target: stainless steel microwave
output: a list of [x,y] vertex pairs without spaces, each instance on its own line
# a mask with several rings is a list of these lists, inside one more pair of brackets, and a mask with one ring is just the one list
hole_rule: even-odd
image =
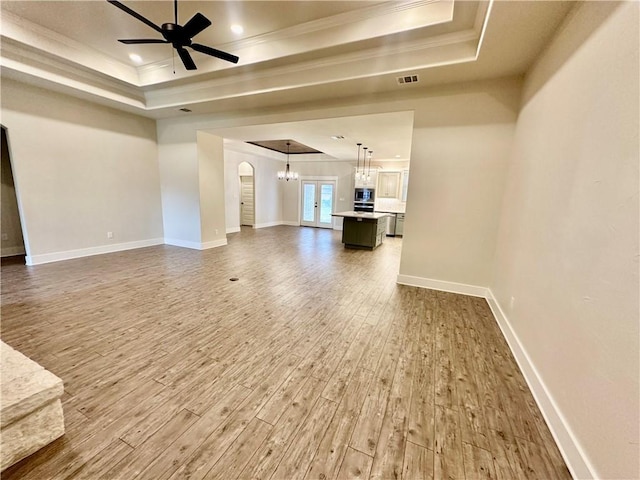
[[362,202],[373,203],[375,199],[375,190],[368,188],[355,188],[355,195],[354,202]]

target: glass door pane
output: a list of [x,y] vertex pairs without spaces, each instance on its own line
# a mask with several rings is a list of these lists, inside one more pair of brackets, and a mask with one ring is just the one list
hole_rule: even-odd
[[333,212],[334,190],[334,183],[320,183],[320,197],[319,206],[320,210],[318,226],[327,227],[332,228],[332,219],[331,215]]
[[308,182],[304,181],[302,187],[302,213],[301,224],[303,225],[316,226],[316,182]]

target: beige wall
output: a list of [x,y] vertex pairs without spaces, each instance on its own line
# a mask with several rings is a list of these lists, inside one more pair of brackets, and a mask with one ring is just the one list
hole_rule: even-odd
[[240,142],[233,142],[234,146],[225,145],[224,159],[225,181],[225,193],[226,231],[231,232],[239,231],[240,225],[240,185],[239,178],[240,172],[239,168],[244,161],[250,164],[255,168],[243,169],[243,174],[250,173],[254,176],[255,223],[256,228],[272,225],[276,225],[282,223],[282,185],[277,179],[277,171],[284,168],[284,163],[274,158],[274,154],[261,155],[261,148],[246,144],[237,144]]
[[[410,172],[402,255],[400,267],[400,280],[423,286],[449,288],[446,283],[486,287],[490,282],[499,215],[520,95],[520,84],[516,81],[501,81],[451,87],[440,92],[435,92],[413,103],[416,107],[411,153]],[[432,284],[431,280],[445,284]]]
[[223,141],[221,137],[198,131],[197,136],[198,155],[199,203],[201,237],[200,241],[203,248],[217,246],[226,244],[225,210],[219,206],[224,205],[225,197],[224,164],[224,154]]
[[[514,128],[514,123],[492,123],[489,118],[486,124],[475,125],[415,127],[414,132],[402,256],[400,271],[402,275],[475,286],[487,286],[490,282],[500,208]],[[464,108],[462,103],[452,108]]]
[[[2,123],[7,129],[10,140],[14,177],[23,214],[25,239],[29,262],[37,263],[163,242],[155,121],[103,107],[70,97],[2,79]],[[114,233],[112,239],[106,238],[109,231]]]
[[25,254],[23,237],[15,187],[10,160],[10,155],[8,143],[4,129],[2,129],[2,139],[0,143],[1,151],[1,186],[0,190],[1,198],[1,226],[0,231],[2,235],[1,246],[1,256],[8,256]]
[[577,452],[565,452],[572,456],[583,454],[587,468],[575,473],[581,478],[639,479],[639,328],[639,284],[638,280],[639,224],[639,127],[638,3],[584,2],[570,16],[555,40],[526,79],[523,107],[519,117],[500,228],[492,290],[521,345],[577,447]]

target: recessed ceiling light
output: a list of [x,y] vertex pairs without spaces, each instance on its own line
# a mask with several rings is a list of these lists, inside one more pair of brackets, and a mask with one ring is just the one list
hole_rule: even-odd
[[244,27],[243,29],[242,25],[236,24],[234,24],[230,26],[231,31],[236,34],[242,34],[244,31]]
[[400,155],[395,155],[395,158],[399,158],[402,156]]
[[344,136],[340,135],[334,135],[330,137],[334,140],[341,140],[345,138]]
[[129,54],[129,58],[134,62],[139,64],[142,63],[142,57],[139,55],[134,53],[130,53],[132,54]]

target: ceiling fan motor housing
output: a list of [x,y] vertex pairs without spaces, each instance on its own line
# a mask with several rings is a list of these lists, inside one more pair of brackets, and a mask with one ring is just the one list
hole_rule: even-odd
[[191,39],[184,36],[183,34],[184,28],[178,24],[170,23],[164,23],[161,27],[163,36],[167,41],[172,43],[174,47],[182,47],[191,45]]

